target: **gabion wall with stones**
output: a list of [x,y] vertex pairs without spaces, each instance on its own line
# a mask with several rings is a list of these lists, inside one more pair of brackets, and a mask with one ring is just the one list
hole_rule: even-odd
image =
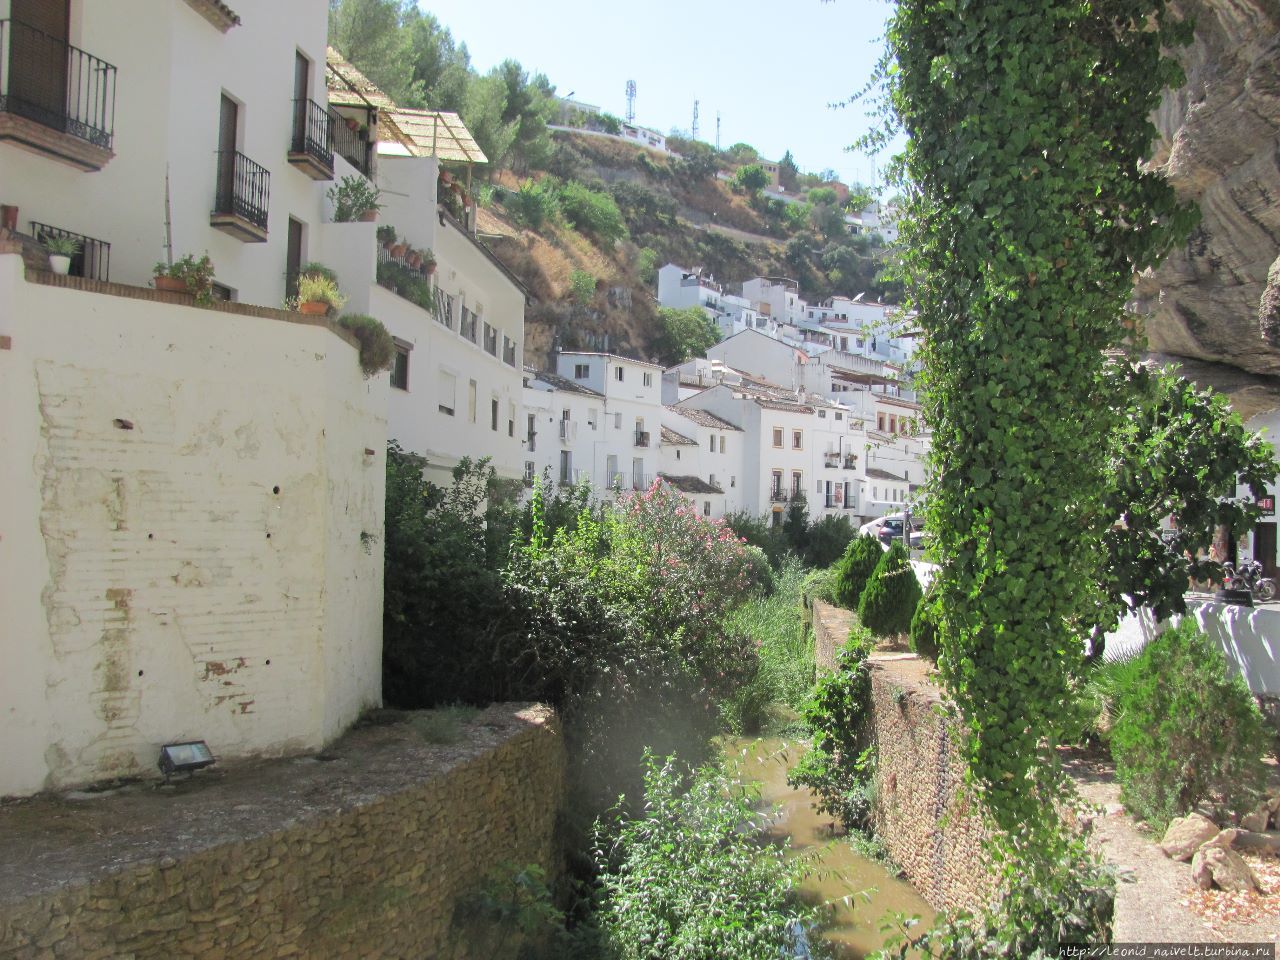
[[989,858],[983,848],[985,829],[975,805],[976,801],[964,784],[965,765],[957,748],[958,732],[938,712],[942,700],[936,690],[896,671],[894,660],[872,661],[871,676],[873,734],[876,748],[878,786],[875,803],[875,830],[883,839],[894,862],[901,866],[910,882],[935,909],[976,909],[985,905],[996,894],[996,877],[986,868]]
[[356,801],[312,815],[303,807],[272,830],[184,855],[156,857],[122,867],[106,864],[85,882],[68,882],[29,896],[0,900],[0,960],[214,958],[313,958],[317,960],[432,960],[504,960],[515,955],[520,940],[488,933],[469,905],[471,896],[508,865],[540,864],[550,882],[559,866],[553,832],[565,790],[565,756],[552,711],[528,704],[490,707],[473,724],[485,749],[460,748],[436,773],[406,770],[393,780],[398,790],[360,783]]
[[[918,679],[918,660],[914,657],[871,655],[871,736],[877,749],[877,787],[875,805],[875,829],[910,882],[934,909],[976,909],[985,905],[996,892],[996,879],[985,866],[989,859],[982,847],[984,827],[964,786],[964,763],[957,747],[960,732],[940,715],[941,697],[936,688]],[[849,611],[819,601],[814,604],[815,657],[820,668],[834,669],[835,653],[845,641],[855,616]]]

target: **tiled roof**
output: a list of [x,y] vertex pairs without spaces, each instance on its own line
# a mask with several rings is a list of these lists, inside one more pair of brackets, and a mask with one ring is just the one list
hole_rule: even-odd
[[536,372],[531,375],[536,379],[558,390],[602,398],[602,394],[567,378],[548,372]]
[[688,445],[697,446],[698,442],[666,426],[662,426],[660,435],[662,444],[681,445]]
[[897,482],[905,482],[906,478],[898,476],[878,468],[872,467],[868,467],[866,472],[869,479],[890,481]]
[[681,492],[693,494],[722,494],[723,490],[719,487],[712,485],[696,476],[674,476],[663,473],[657,474],[662,480]]
[[741,432],[741,428],[707,411],[691,407],[675,406],[668,406],[667,409],[682,416],[698,425],[714,429]]

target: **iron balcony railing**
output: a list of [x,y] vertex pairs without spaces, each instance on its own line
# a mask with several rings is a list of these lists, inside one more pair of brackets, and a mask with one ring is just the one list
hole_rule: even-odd
[[770,502],[787,502],[789,498],[789,494],[788,491],[780,489],[772,489],[770,493]]
[[646,491],[653,485],[653,476],[646,474],[632,474],[632,491]]
[[842,499],[835,496],[827,496],[825,499],[825,508],[838,508],[843,506]]
[[293,126],[291,148],[292,153],[309,155],[332,171],[333,163],[333,132],[334,120],[325,107],[309,99],[294,99],[293,104]]
[[80,245],[79,251],[71,257],[70,275],[105,281],[109,280],[110,243],[36,221],[30,221],[31,235],[40,240],[49,237],[66,237],[78,241]]
[[237,151],[217,151],[217,180],[214,213],[237,216],[263,229],[267,230],[270,178],[269,171]]
[[372,169],[373,145],[367,133],[362,137],[359,132],[359,125],[355,131],[349,128],[346,118],[330,110],[332,136],[331,151],[340,155],[350,163],[362,174],[367,177],[372,177]]
[[112,150],[117,67],[18,20],[4,19],[0,21],[0,111],[21,116],[45,126],[77,137],[105,150]]

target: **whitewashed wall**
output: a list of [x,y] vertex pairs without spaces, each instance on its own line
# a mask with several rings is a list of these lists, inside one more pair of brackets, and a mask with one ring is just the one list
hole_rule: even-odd
[[160,744],[188,738],[204,738],[222,759],[318,748],[380,698],[383,505],[387,377],[362,378],[354,346],[325,326],[28,283],[17,255],[0,255],[0,358],[0,489],[0,650],[0,795],[22,794],[118,776],[154,773]]

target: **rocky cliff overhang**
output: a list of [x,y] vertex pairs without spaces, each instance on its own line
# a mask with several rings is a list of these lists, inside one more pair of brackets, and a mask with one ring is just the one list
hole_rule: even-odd
[[1195,42],[1177,53],[1188,80],[1182,89],[1167,94],[1154,119],[1160,134],[1151,163],[1164,171],[1181,197],[1197,201],[1203,218],[1184,249],[1171,255],[1160,268],[1140,278],[1136,289],[1139,310],[1145,314],[1151,352],[1164,361],[1182,362],[1184,374],[1231,394],[1234,407],[1245,416],[1280,405],[1280,0],[1177,0],[1169,5],[1175,14],[1195,20]]

